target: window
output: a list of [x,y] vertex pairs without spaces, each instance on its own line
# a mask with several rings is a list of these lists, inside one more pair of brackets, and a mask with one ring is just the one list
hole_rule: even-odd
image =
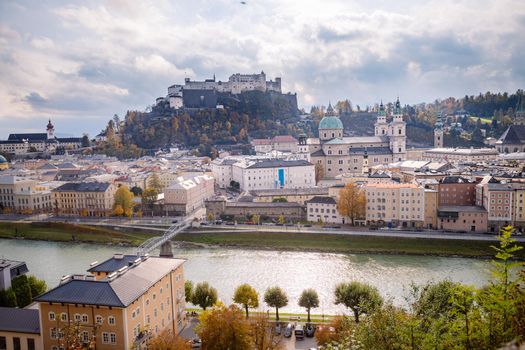
[[50,338],[52,339],[56,339],[57,337],[57,332],[56,328],[51,328],[50,331]]
[[55,313],[53,312],[49,312],[49,320],[51,321],[55,321],[56,317]]
[[88,323],[88,316],[87,314],[83,314],[82,317],[82,322],[84,323]]
[[0,350],[6,350],[7,348],[7,344],[6,337],[4,336],[0,336]]
[[35,340],[32,338],[27,338],[27,349],[30,350],[35,350]]
[[95,320],[96,320],[96,324],[97,324],[101,325],[103,322],[103,317],[100,315],[96,315]]
[[110,333],[110,343],[112,344],[116,344],[116,334],[114,333]]
[[61,321],[67,322],[68,318],[68,317],[67,313],[62,313],[61,316]]
[[81,315],[80,314],[76,314],[74,315],[74,319],[76,322],[80,322],[81,318]]
[[82,334],[81,338],[83,343],[88,343],[89,341],[89,335],[88,331],[83,331]]
[[102,335],[102,341],[104,344],[108,344],[109,342],[109,333],[107,332],[103,332]]
[[109,316],[108,319],[108,324],[113,325],[115,325],[115,317],[111,316]]
[[13,349],[16,350],[21,350],[21,342],[19,337],[13,337]]

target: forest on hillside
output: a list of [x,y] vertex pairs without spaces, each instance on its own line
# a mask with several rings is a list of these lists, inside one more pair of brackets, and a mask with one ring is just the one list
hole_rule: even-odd
[[[251,138],[270,138],[276,135],[292,135],[296,137],[303,133],[309,136],[317,136],[317,127],[326,110],[326,106],[312,106],[310,112],[306,117],[300,116],[295,95],[285,95],[254,91],[243,93],[239,95],[219,94],[218,103],[224,108],[190,109],[173,110],[167,102],[162,102],[144,111],[128,111],[123,121],[118,118],[110,121],[106,129],[106,133],[118,135],[119,142],[107,142],[100,147],[100,152],[126,158],[148,151],[178,145],[192,150],[201,155],[216,156],[219,150],[232,145],[247,144]],[[525,106],[522,89],[513,94],[489,92],[475,96],[467,96],[457,99],[452,97],[432,102],[404,106],[405,121],[407,122],[407,142],[409,146],[430,146],[433,141],[433,131],[436,120],[440,115],[444,120],[446,128],[445,143],[446,147],[482,147],[485,137],[499,137],[510,124],[517,122]],[[375,119],[379,106],[354,106],[348,98],[335,103],[334,109],[345,125],[345,134],[350,136],[373,135]],[[385,102],[388,117],[393,107],[393,102]]]

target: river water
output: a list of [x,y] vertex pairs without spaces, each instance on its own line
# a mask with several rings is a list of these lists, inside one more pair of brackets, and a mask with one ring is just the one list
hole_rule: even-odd
[[[395,304],[404,305],[410,283],[422,284],[428,281],[448,279],[478,286],[486,284],[490,277],[490,261],[465,258],[422,256],[371,254],[344,254],[215,248],[206,249],[200,248],[174,248],[175,257],[187,259],[185,266],[185,277],[195,282],[207,281],[218,290],[219,298],[230,305],[235,287],[242,283],[248,283],[255,287],[262,295],[267,287],[277,285],[285,290],[289,298],[289,304],[282,312],[300,312],[304,311],[296,304],[302,289],[315,288],[320,296],[320,307],[311,311],[315,313],[334,314],[345,311],[342,307],[333,305],[333,289],[338,282],[356,280],[366,282],[376,286],[385,298],[392,298]],[[45,280],[49,287],[55,287],[63,274],[84,273],[91,262],[107,259],[117,252],[134,254],[136,249],[81,243],[65,243],[0,239],[0,257],[9,259],[26,261],[30,273]],[[266,306],[262,305],[262,310],[266,310]]]

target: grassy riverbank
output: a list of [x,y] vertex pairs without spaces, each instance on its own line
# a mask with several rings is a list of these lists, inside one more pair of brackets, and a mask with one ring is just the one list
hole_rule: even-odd
[[61,223],[22,223],[0,222],[0,238],[9,238],[34,240],[57,241],[62,242],[79,241],[88,243],[111,244],[121,244],[134,246],[138,246],[145,240],[152,236],[151,234],[136,232],[125,232],[118,230],[102,227]]
[[[490,246],[498,243],[489,241],[455,240],[449,240],[426,238],[386,237],[284,232],[196,232],[188,231],[180,234],[173,239],[176,241],[205,246],[212,246],[254,249],[262,249],[348,253],[372,253],[478,257],[494,257],[494,251]],[[66,242],[77,241],[89,243],[108,244],[116,244],[138,246],[153,234],[130,229],[68,224],[64,223],[22,223],[0,222],[0,238],[9,238]],[[525,249],[516,253],[519,258],[525,259]]]
[[[195,233],[190,231],[179,234],[174,240],[208,245],[230,247],[245,248],[308,251],[334,252],[341,253],[372,253],[395,254],[433,255],[448,256],[483,257],[493,257],[495,252],[490,246],[498,242],[463,240],[453,240],[392,237],[336,235],[308,233],[263,233],[259,232],[247,233],[223,233],[219,232],[207,233]],[[521,250],[517,254],[520,258],[525,259],[525,250]]]

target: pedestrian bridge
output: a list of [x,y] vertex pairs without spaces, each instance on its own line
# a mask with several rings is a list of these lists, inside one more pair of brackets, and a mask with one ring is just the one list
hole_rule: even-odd
[[138,247],[137,252],[137,256],[143,256],[171,241],[172,238],[192,225],[193,221],[197,218],[197,211],[183,218],[178,222],[169,227],[169,229],[161,236],[152,237],[144,242]]

